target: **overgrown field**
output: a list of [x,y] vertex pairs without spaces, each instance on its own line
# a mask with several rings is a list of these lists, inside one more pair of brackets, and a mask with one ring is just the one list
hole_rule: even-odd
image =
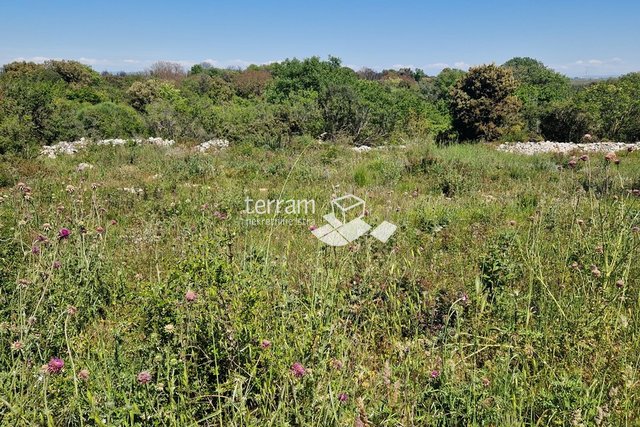
[[[461,145],[439,148],[419,140],[406,147],[358,153],[344,146],[300,139],[283,150],[263,149],[241,144],[218,152],[201,155],[186,147],[92,146],[74,156],[7,162],[1,165],[0,251],[0,424],[9,425],[403,426],[636,425],[640,422],[640,262],[640,196],[640,152],[620,153],[618,165],[600,155],[570,162],[571,156],[522,156],[497,152],[488,146]],[[345,248],[328,247],[312,236],[308,225],[321,225],[332,196],[352,193],[367,200],[367,222],[375,226],[386,219],[399,227],[386,245],[366,235]],[[315,199],[316,213],[298,216],[301,225],[248,225],[245,198],[260,199]],[[94,165],[78,171],[80,162]]]

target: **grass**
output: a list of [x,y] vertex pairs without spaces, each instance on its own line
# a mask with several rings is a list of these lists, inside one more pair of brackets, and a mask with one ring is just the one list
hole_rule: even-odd
[[[488,146],[462,145],[440,148],[418,140],[406,148],[356,153],[346,147],[300,143],[287,149],[272,150],[240,145],[217,153],[199,154],[182,147],[162,149],[147,146],[93,147],[72,157],[4,162],[0,210],[0,418],[2,425],[418,426],[423,425],[637,425],[640,419],[640,312],[639,253],[640,199],[627,191],[640,187],[640,153],[623,153],[618,167],[596,155],[570,169],[567,156],[522,156],[497,152]],[[387,219],[399,228],[386,245],[366,236],[346,247],[332,249],[313,237],[307,226],[322,223],[332,197],[351,192],[367,201],[368,222],[374,226]],[[246,199],[315,199],[316,214],[293,217],[300,223],[276,226],[249,224],[243,211]],[[60,373],[45,366],[54,356],[65,361]],[[83,161],[95,166],[80,173],[76,168]],[[298,361],[305,374],[296,376],[291,368]],[[68,239],[57,238],[62,227],[71,230]],[[150,382],[137,380],[140,372],[149,372]],[[196,293],[195,301],[186,299],[187,290]]]

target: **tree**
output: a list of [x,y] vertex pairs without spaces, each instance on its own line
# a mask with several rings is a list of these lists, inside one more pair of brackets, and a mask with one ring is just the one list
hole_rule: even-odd
[[61,76],[64,81],[71,84],[82,85],[87,85],[99,81],[99,74],[90,67],[79,62],[70,60],[49,60],[44,63],[45,67],[52,70]]
[[497,139],[510,129],[516,122],[520,103],[514,95],[516,84],[511,70],[491,64],[471,68],[466,76],[458,82],[453,90],[451,106],[454,127],[459,133],[463,140],[483,139],[489,141]]
[[173,62],[163,61],[159,61],[153,64],[152,64],[148,71],[151,76],[158,79],[170,81],[177,82],[181,81],[186,75],[184,68],[181,64]]
[[518,85],[516,95],[522,103],[522,114],[529,129],[535,133],[539,133],[541,116],[549,111],[551,105],[568,98],[571,93],[570,81],[567,77],[548,68],[542,62],[526,57],[517,57],[509,60],[502,66],[511,69]]
[[595,133],[601,137],[621,141],[635,142],[640,139],[640,73],[631,73],[616,79],[596,82],[577,94],[575,102],[582,111],[586,112],[595,123]]

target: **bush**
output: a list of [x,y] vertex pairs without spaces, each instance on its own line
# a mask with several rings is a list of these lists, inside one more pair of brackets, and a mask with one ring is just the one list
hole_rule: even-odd
[[593,122],[588,114],[581,110],[572,103],[566,103],[555,106],[541,116],[540,129],[542,134],[545,139],[555,141],[580,142],[583,136],[588,133],[592,133],[594,127]]
[[115,104],[110,102],[106,102],[95,105],[87,106],[80,110],[78,114],[78,119],[82,128],[84,135],[94,138],[120,138],[132,137],[141,134],[144,130],[143,122],[137,112],[131,107]]

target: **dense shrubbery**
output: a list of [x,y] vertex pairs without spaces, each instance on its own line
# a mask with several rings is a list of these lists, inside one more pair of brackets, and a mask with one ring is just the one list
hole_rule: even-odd
[[441,141],[548,138],[578,141],[586,131],[600,138],[630,141],[640,139],[640,74],[631,74],[617,79],[598,81],[579,90],[572,87],[569,79],[530,58],[514,58],[502,66],[488,65],[475,68],[468,72],[446,68],[434,78],[419,70],[406,69],[377,71],[366,69],[356,72],[342,65],[338,58],[330,57],[326,60],[313,57],[303,60],[293,59],[265,66],[251,66],[245,70],[218,69],[205,64],[196,65],[187,73],[177,64],[159,62],[144,74],[98,74],[89,67],[74,61],[48,61],[43,64],[16,62],[4,66],[0,78],[0,152],[34,152],[31,148],[65,139],[81,137],[129,137],[154,135],[178,139],[226,138],[260,145],[281,146],[297,135],[371,145],[427,136]]

